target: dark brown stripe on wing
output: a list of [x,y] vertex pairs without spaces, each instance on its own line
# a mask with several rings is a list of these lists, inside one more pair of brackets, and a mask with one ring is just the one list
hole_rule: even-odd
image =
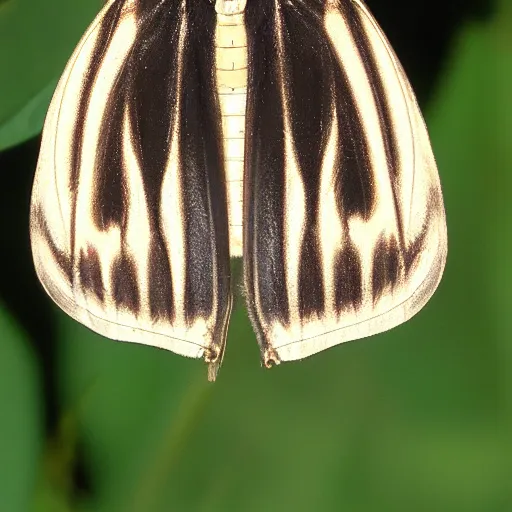
[[370,218],[374,208],[376,191],[368,153],[368,147],[362,120],[357,109],[356,102],[342,66],[335,68],[335,106],[338,114],[337,123],[338,137],[341,155],[335,181],[336,196],[339,215],[343,218],[347,219],[352,216],[359,216],[366,220]]
[[134,264],[126,255],[122,254],[113,261],[113,265],[111,271],[111,279],[113,296],[118,309],[122,310],[127,309],[132,313],[137,316],[140,310],[140,301],[136,269]]
[[399,156],[398,140],[395,133],[392,129],[393,123],[390,110],[393,107],[389,104],[388,95],[382,79],[375,55],[373,54],[368,36],[364,29],[363,22],[361,18],[361,11],[350,2],[344,2],[343,10],[363,63],[377,110],[386,154],[386,158],[390,175],[394,180],[399,179]]
[[423,250],[428,232],[427,225],[421,232],[408,247],[406,251],[405,250],[404,261],[406,274],[411,272],[420,257]]
[[[112,94],[112,101],[109,106],[111,119],[116,121],[105,125],[105,136],[101,138],[108,151],[110,162],[104,161],[106,170],[111,172],[111,184],[115,186],[117,172],[124,173],[124,169],[119,166],[118,148],[122,147],[124,109],[127,108],[133,135],[132,143],[141,171],[151,236],[149,251],[149,307],[152,320],[167,320],[172,323],[175,317],[174,304],[174,293],[168,256],[162,232],[161,213],[161,201],[162,185],[167,163],[172,126],[180,120],[173,117],[176,98],[176,86],[179,72],[177,63],[179,32],[183,12],[178,1],[162,2],[147,0],[143,2],[137,2],[138,22],[137,37]],[[123,229],[122,215],[117,219]],[[122,190],[118,189],[118,197],[122,199]],[[103,192],[108,195],[108,188]],[[181,218],[174,221],[181,222]]]
[[357,310],[361,306],[363,297],[362,280],[362,269],[358,249],[347,239],[344,243],[343,248],[339,251],[334,269],[336,274],[332,277],[335,288],[335,297],[337,313],[341,314],[344,310],[351,309]]
[[394,237],[387,239],[381,235],[376,244],[373,256],[372,287],[373,300],[375,304],[381,296],[383,292],[387,287],[394,288],[401,276],[400,253],[397,241]]
[[148,283],[149,287],[149,303],[151,319],[155,321],[160,320],[167,320],[172,323],[175,316],[173,296],[173,290],[168,257],[163,240],[159,231],[157,231],[152,238],[149,255],[149,265],[148,274],[150,278]]
[[123,3],[119,1],[112,4],[110,8],[101,21],[101,25],[98,29],[98,37],[93,51],[89,60],[89,65],[83,79],[83,84],[80,94],[80,98],[77,111],[75,115],[76,122],[73,127],[73,143],[70,149],[71,153],[70,186],[70,192],[73,196],[71,203],[72,207],[71,214],[70,246],[71,250],[71,259],[75,261],[75,237],[76,215],[76,204],[75,195],[79,184],[81,168],[81,160],[83,148],[84,124],[89,106],[90,94],[97,76],[100,65],[110,42],[114,31],[120,19]]
[[[284,210],[285,178],[283,106],[276,80],[278,73],[278,63],[275,49],[276,31],[274,5],[272,1],[266,0],[262,2],[248,2],[246,12],[246,22],[248,38],[248,58],[249,66],[246,122],[247,126],[246,154],[244,186],[244,272],[248,298],[248,308],[256,323],[278,321],[284,324],[289,323],[289,306],[285,281],[284,216],[288,213]],[[261,336],[263,329],[256,324],[256,329]],[[256,311],[256,300],[259,301],[260,309]]]
[[[120,82],[119,96],[121,104],[127,104],[131,122],[134,132],[135,147],[139,161],[143,168],[143,184],[149,210],[149,218],[152,231],[160,230],[161,187],[169,155],[169,143],[173,125],[181,120],[174,117],[175,111],[177,81],[179,80],[178,55],[179,32],[182,24],[183,13],[178,0],[171,0],[167,2],[158,2],[155,8],[148,12],[141,19],[137,37],[129,58],[123,78]],[[147,3],[152,7],[155,0],[144,0],[144,10]]]
[[46,218],[39,205],[36,205],[31,212],[31,222],[32,220],[31,230],[44,238],[47,245],[54,259],[55,263],[60,269],[67,279],[68,285],[72,285],[73,273],[72,261],[70,255],[58,248],[49,229]]
[[154,229],[158,227],[160,208],[160,191],[168,153],[169,134],[174,121],[172,117],[172,104],[177,76],[176,60],[181,10],[177,1],[156,4],[145,2],[144,6],[138,5],[137,36],[131,50],[124,63],[118,79],[107,100],[101,130],[98,138],[95,198],[95,219],[99,229],[105,229],[110,225],[124,226],[127,204],[123,175],[125,171],[123,167],[122,154],[119,150],[123,145],[123,129],[125,110],[127,108],[133,130],[133,145],[143,172],[144,190],[149,208],[150,225]]
[[[189,30],[183,56],[181,110],[179,114],[182,161],[182,185],[185,216],[186,270],[185,314],[187,318],[217,316],[216,326],[222,330],[230,300],[229,236],[228,227],[227,195],[223,162],[221,116],[213,70],[215,69],[214,40],[216,18],[214,9],[205,2],[190,2],[188,8]],[[218,298],[217,310],[213,310],[215,294]]]
[[371,49],[371,44],[368,39],[368,35],[365,31],[361,17],[361,11],[350,2],[346,2],[343,9],[362,60],[373,96],[378,115],[383,144],[386,156],[387,167],[393,195],[393,202],[396,215],[399,246],[402,252],[405,247],[403,221],[397,191],[400,181],[400,173],[399,146],[400,142],[393,128],[393,121],[390,110],[392,106],[389,100],[375,56]]
[[[331,123],[332,90],[333,78],[326,63],[330,60],[330,47],[326,39],[322,34],[324,9],[321,3],[316,4],[312,3],[306,6],[299,2],[290,4],[282,3],[282,15],[283,29],[280,38],[282,42],[282,53],[278,53],[276,57],[282,61],[283,76],[279,78],[284,82],[282,86],[289,101],[288,110],[291,120],[291,134],[301,177],[305,191],[305,220],[303,230],[303,242],[297,253],[288,256],[300,260],[299,277],[299,313],[302,318],[308,318],[312,313],[320,314],[325,308],[325,287],[323,278],[318,230],[321,169],[323,157],[326,148],[328,128]],[[286,215],[293,216],[293,211],[287,211]]]
[[93,247],[89,246],[87,252],[81,250],[80,252],[78,264],[78,281],[84,293],[91,292],[102,302],[104,301],[104,285],[99,256],[97,251]]
[[[374,208],[376,196],[375,184],[369,157],[368,141],[365,132],[364,120],[360,115],[355,97],[358,91],[353,91],[343,62],[339,62],[335,49],[331,46],[331,67],[334,77],[334,84],[332,90],[337,116],[337,127],[341,156],[335,184],[338,207],[338,211],[342,218],[347,219],[351,216],[359,216],[366,220],[370,218]],[[353,16],[353,9],[350,2],[339,2],[340,9],[345,17]],[[323,35],[326,40],[330,40],[324,30]]]
[[[164,7],[166,11],[178,11],[177,7],[179,3],[172,0],[163,1],[161,0],[135,0],[135,10],[137,18],[143,21],[146,17],[150,19],[153,23],[157,21],[155,13],[159,8]],[[162,12],[162,16],[163,14],[167,15],[171,13],[167,12]]]

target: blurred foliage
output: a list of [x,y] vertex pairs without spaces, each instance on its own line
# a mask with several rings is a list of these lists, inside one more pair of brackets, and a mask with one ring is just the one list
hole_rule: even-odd
[[[0,102],[0,125],[14,117],[50,83],[54,84],[73,48],[78,36],[83,32],[94,15],[102,4],[102,0],[49,0],[45,1],[29,0],[8,0],[0,5],[0,59],[2,100]],[[27,124],[27,136],[33,136],[35,127],[31,127]],[[39,118],[33,120],[39,122]]]
[[32,497],[29,492],[34,486],[43,440],[43,431],[41,417],[41,394],[38,388],[38,370],[34,355],[24,334],[16,323],[9,315],[4,305],[0,302],[0,404],[1,410],[0,433],[0,493],[2,506],[8,505],[7,510],[19,511],[28,510]]
[[[467,22],[458,29],[428,108],[425,112],[443,184],[449,228],[449,256],[445,275],[437,293],[421,314],[394,331],[326,351],[300,363],[286,364],[268,372],[260,369],[256,342],[241,303],[233,315],[225,361],[216,384],[208,384],[203,365],[154,348],[105,341],[53,308],[47,316],[38,306],[30,306],[31,315],[48,318],[52,329],[39,332],[23,331],[19,315],[12,315],[7,307],[0,307],[0,494],[2,511],[66,511],[123,512],[265,510],[380,512],[507,512],[512,510],[511,471],[505,448],[510,438],[510,393],[512,389],[512,324],[509,310],[512,303],[511,233],[512,109],[512,3],[502,0],[489,20]],[[0,3],[0,147],[9,147],[38,133],[52,88],[80,34],[102,2],[90,0],[6,1]],[[23,299],[33,305],[48,301],[41,291]],[[13,251],[6,231],[1,252]],[[31,179],[34,168],[18,170]],[[20,214],[26,216],[27,193]],[[0,168],[3,179],[13,170]],[[29,251],[26,236],[22,251]]]

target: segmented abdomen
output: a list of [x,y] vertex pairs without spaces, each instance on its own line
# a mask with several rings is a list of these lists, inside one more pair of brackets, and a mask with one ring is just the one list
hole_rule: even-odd
[[243,177],[245,138],[245,120],[247,89],[247,40],[243,14],[225,15],[217,13],[217,22],[215,38],[215,60],[217,84],[222,121],[223,150],[225,167],[228,205],[230,256],[242,256]]

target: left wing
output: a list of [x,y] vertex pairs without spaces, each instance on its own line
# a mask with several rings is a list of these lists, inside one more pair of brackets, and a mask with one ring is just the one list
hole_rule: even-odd
[[209,376],[213,379],[222,358],[231,306],[227,211],[218,101],[214,80],[214,48],[215,10],[205,2],[193,0],[109,0],[77,46],[58,85],[46,119],[31,205],[31,239],[36,271],[47,292],[65,312],[98,333],[114,339],[158,346],[185,356],[204,357],[213,364]]

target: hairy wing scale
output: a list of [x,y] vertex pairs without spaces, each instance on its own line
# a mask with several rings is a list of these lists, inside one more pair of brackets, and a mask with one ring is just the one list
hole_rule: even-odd
[[209,378],[214,379],[222,358],[231,305],[229,255],[243,255],[248,308],[266,365],[306,357],[336,344],[387,330],[413,316],[429,299],[440,280],[446,256],[446,229],[439,181],[424,122],[406,77],[383,33],[360,0],[260,1],[218,0],[215,7],[187,0],[110,0],[83,37],[60,80],[47,116],[34,187],[31,215],[31,234],[36,270],[48,293],[72,317],[109,338],[155,345],[186,356],[202,357],[211,362]]

